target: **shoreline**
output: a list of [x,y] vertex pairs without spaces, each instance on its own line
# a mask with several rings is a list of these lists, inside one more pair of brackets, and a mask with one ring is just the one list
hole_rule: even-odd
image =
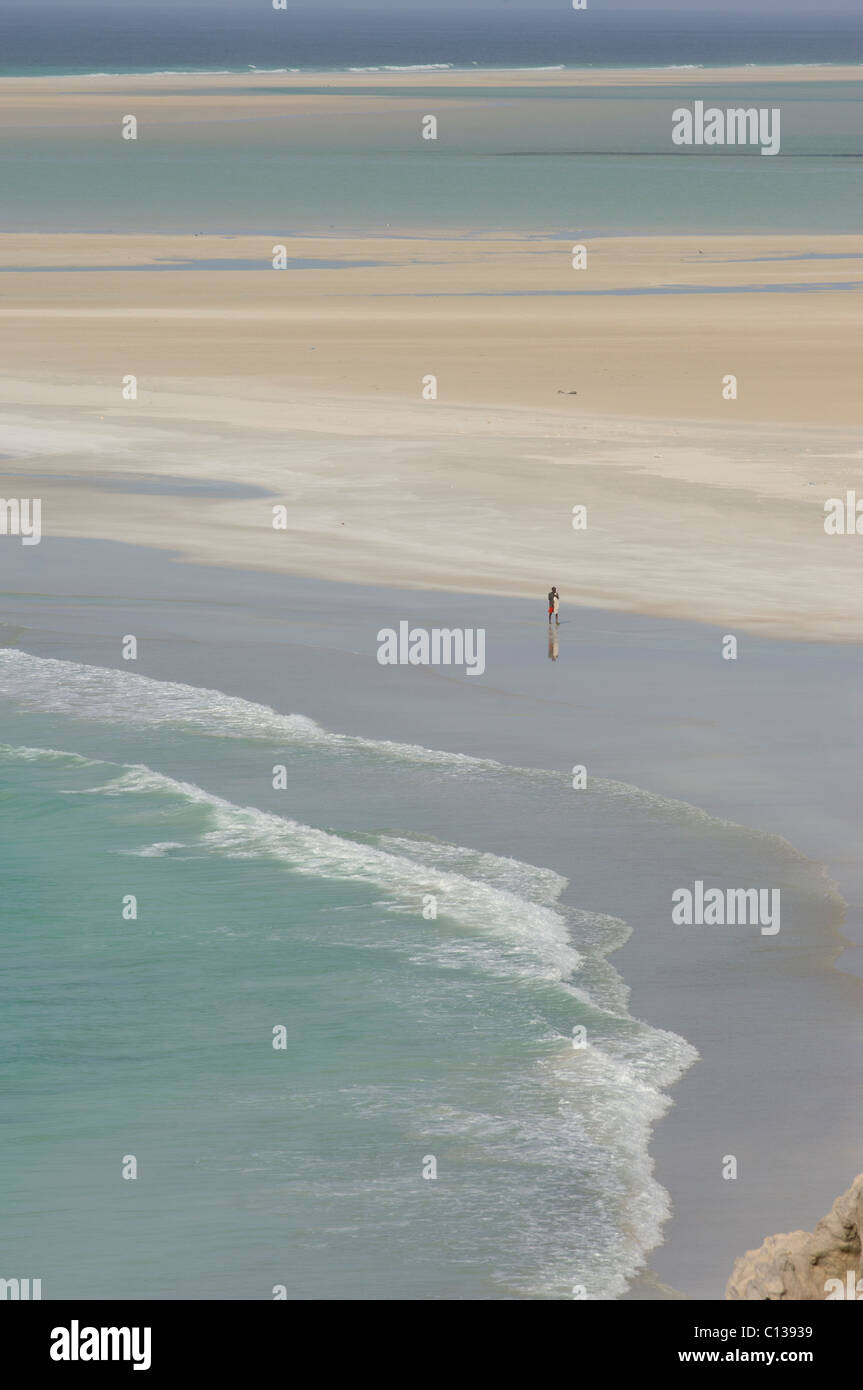
[[[825,534],[825,503],[859,487],[861,405],[851,388],[861,358],[855,294],[823,290],[837,278],[863,284],[863,238],[859,236],[627,237],[599,240],[591,249],[589,298],[558,297],[573,287],[569,248],[558,241],[359,239],[326,261],[316,237],[290,239],[291,270],[272,272],[272,242],[253,237],[123,235],[111,238],[55,234],[3,237],[6,350],[0,354],[0,409],[6,433],[3,489],[29,497],[38,478],[47,536],[117,538],[179,550],[188,561],[429,589],[526,597],[535,591],[539,569],[550,567],[571,604],[713,622],[728,631],[825,642],[863,642],[863,621],[854,597],[863,578],[863,553],[850,536]],[[738,399],[723,402],[721,382],[731,368],[740,380]],[[711,332],[703,334],[705,287],[711,287]],[[123,379],[136,377],[136,399],[123,400]],[[437,380],[437,398],[422,400],[429,372]],[[574,529],[574,507],[586,507],[586,528]],[[276,505],[286,508],[284,530],[272,528]],[[174,255],[181,267],[151,273]],[[123,491],[100,486],[109,472]]]
[[[326,1299],[722,1301],[733,1270],[773,1232],[813,1226],[863,1166],[863,868],[860,851],[863,514],[860,304],[863,252],[853,185],[861,141],[859,36],[772,21],[751,31],[714,17],[689,38],[676,21],[609,22],[612,47],[564,21],[531,34],[433,19],[341,32],[267,21],[268,3],[237,30],[138,15],[126,29],[13,25],[12,63],[45,49],[107,68],[129,56],[320,58],[443,51],[459,63],[11,72],[0,80],[6,198],[0,239],[0,520],[0,741],[9,814],[11,952],[27,988],[9,1011],[16,1121],[10,1131],[10,1269],[37,1270],[49,1296],[258,1299],[277,1291]],[[501,56],[830,55],[824,63],[476,66],[471,51]],[[133,1206],[106,1168],[128,1149],[146,1164]],[[701,99],[695,145],[679,149],[675,107]],[[700,119],[712,101],[736,110],[714,150]],[[440,1155],[442,1183],[417,1181],[417,1156]],[[408,658],[412,623],[425,635],[427,665]],[[561,590],[560,624],[545,623],[549,584]],[[703,920],[705,888],[723,900],[720,921]],[[447,638],[465,659],[435,664]]]
[[[253,398],[224,405],[232,389],[189,383],[185,397],[148,390],[132,421],[100,385],[82,390],[57,383],[30,393],[7,381],[0,408],[7,429],[2,495],[42,498],[45,542],[58,537],[113,538],[179,550],[186,561],[327,579],[334,571],[353,582],[525,598],[535,592],[539,568],[550,568],[570,605],[711,622],[728,632],[853,645],[863,641],[863,622],[855,601],[862,561],[851,537],[825,535],[823,501],[855,487],[858,451],[852,431],[631,420],[583,417],[576,423],[495,409],[491,427],[483,407],[447,407],[433,418],[407,403],[283,396],[280,406]],[[587,507],[587,530],[573,531],[572,504]],[[275,530],[273,507],[286,507],[284,527]],[[309,460],[301,480],[289,459]],[[462,458],[469,449],[474,471],[465,477]],[[703,475],[722,461],[724,479]],[[778,452],[786,464],[782,474],[774,468]]]
[[687,81],[687,76],[719,82],[751,80],[781,81],[791,72],[797,81],[818,81],[822,74],[841,80],[856,80],[863,74],[863,64],[818,63],[814,64],[756,64],[734,65],[599,66],[477,67],[461,67],[454,65],[402,65],[340,69],[242,68],[232,69],[138,70],[127,72],[54,72],[43,74],[0,74],[0,81],[33,82],[146,79],[160,78],[168,82],[178,78],[218,77],[246,81],[282,75],[303,84],[326,78],[357,85],[384,77],[388,80],[411,82],[418,78],[439,80],[443,86],[448,81],[460,86],[468,77],[477,86],[487,79],[527,80],[541,73],[548,84],[561,83],[570,78],[580,78],[585,85],[601,85],[608,77],[621,86],[634,78],[651,79],[654,83]]
[[[156,778],[353,845],[393,844],[440,867],[472,854],[560,888],[563,999],[530,1001],[537,1051],[550,1040],[560,1058],[547,1114],[560,1144],[542,1251],[590,1261],[608,1298],[661,1222],[665,1188],[673,1213],[623,1299],[721,1299],[735,1261],[770,1232],[812,1225],[863,1165],[863,909],[856,693],[863,679],[862,546],[826,531],[825,508],[860,491],[862,235],[832,231],[853,211],[860,63],[768,66],[285,69],[17,75],[0,82],[11,196],[5,218],[55,229],[0,232],[5,348],[0,348],[0,494],[40,501],[43,538],[32,550],[7,534],[0,545],[0,645],[102,669],[83,675],[4,658],[8,689],[24,692],[6,723],[16,749],[45,745],[152,770]],[[673,158],[667,122],[675,100],[724,95],[739,104],[788,105],[782,160]],[[434,996],[466,990],[465,1053],[495,1000],[501,1051],[476,1053],[475,1115],[513,1124],[519,976],[496,998],[485,981],[448,974]],[[782,896],[782,933],[676,925],[671,895],[709,881]],[[416,622],[483,632],[483,671],[380,665],[378,633]],[[528,889],[459,922],[455,953],[496,926],[508,951],[545,942]],[[363,990],[349,953],[363,945],[348,914],[326,945],[349,994]],[[569,1032],[579,983],[593,1034],[587,1067],[574,1066]],[[449,754],[454,781],[430,757],[394,771],[373,756],[404,744]],[[287,728],[240,701],[315,722],[327,737],[293,746]],[[105,679],[105,669],[193,687],[178,697]],[[193,921],[201,892],[178,869],[178,922]],[[633,216],[686,228],[708,221],[712,232],[623,232]],[[562,228],[577,210],[605,231],[531,232],[534,216]],[[546,634],[543,594],[552,581],[562,590],[562,624]],[[204,704],[213,721],[189,737],[172,711]],[[281,799],[270,766],[284,736],[292,775]],[[388,999],[369,1012],[370,1082]],[[107,225],[125,216],[126,232],[57,231],[86,217]],[[568,1285],[525,1279],[529,1297],[567,1297]],[[236,231],[248,217],[285,220],[285,232]],[[406,981],[417,984],[414,918],[408,913]],[[419,121],[440,121],[441,146],[424,145]],[[323,881],[327,870],[305,847],[296,862]],[[494,1286],[447,1283],[439,1287],[473,1299]],[[284,908],[303,914],[304,895],[282,885]],[[119,653],[130,632],[141,646],[130,668]],[[111,856],[98,822],[87,846]],[[730,215],[761,231],[719,230]],[[590,1186],[606,1158],[612,1184]],[[168,230],[135,229],[162,215]]]
[[[173,564],[174,557],[115,543],[57,542],[38,597],[12,595],[4,581],[3,622],[28,652],[118,667],[116,631],[129,631],[124,589],[134,592],[134,627],[147,653],[143,674],[208,686],[317,719],[327,728],[501,759],[510,766],[555,767],[586,750],[592,771],[683,801],[790,843],[802,874],[818,861],[839,884],[848,911],[840,931],[836,901],[816,934],[806,923],[791,923],[779,957],[757,942],[704,939],[692,962],[646,902],[639,914],[625,913],[633,934],[609,959],[631,990],[630,1013],[655,1027],[672,1029],[697,1047],[702,1057],[670,1091],[671,1108],[655,1127],[650,1148],[656,1178],[670,1193],[675,1212],[628,1297],[640,1297],[658,1281],[685,1297],[720,1298],[734,1260],[772,1231],[813,1222],[834,1197],[862,1142],[851,1097],[859,1087],[859,1012],[863,995],[863,929],[860,870],[845,862],[857,846],[856,809],[823,827],[822,800],[841,807],[852,769],[824,766],[824,720],[810,721],[828,693],[841,704],[860,662],[854,649],[828,646],[780,732],[775,729],[775,700],[807,655],[796,643],[757,642],[739,696],[729,693],[705,627],[584,610],[575,617],[565,608],[559,665],[546,662],[542,626],[526,603],[492,600],[487,613],[495,658],[480,682],[441,673],[407,673],[392,683],[361,642],[394,610],[452,619],[476,617],[477,596],[407,592]],[[566,875],[573,902],[606,911],[605,902],[584,902],[583,873],[562,844],[521,856]],[[818,1088],[821,1155],[812,1165],[810,1119],[793,1097],[809,1081]],[[744,1167],[739,1184],[713,1184],[722,1152],[737,1152]],[[477,827],[474,845],[518,857],[519,837],[490,845]],[[825,1021],[817,1038],[804,1036],[797,1023],[805,1007]],[[788,795],[790,786],[809,786],[808,809]],[[299,661],[305,697],[290,694]],[[837,708],[825,714],[834,728],[844,719]],[[793,769],[784,760],[790,746],[798,750]]]

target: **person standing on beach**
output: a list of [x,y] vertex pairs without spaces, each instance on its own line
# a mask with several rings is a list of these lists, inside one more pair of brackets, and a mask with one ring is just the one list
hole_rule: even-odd
[[553,586],[548,595],[548,611],[549,625],[551,625],[553,616],[557,626],[559,624],[559,595],[556,586]]

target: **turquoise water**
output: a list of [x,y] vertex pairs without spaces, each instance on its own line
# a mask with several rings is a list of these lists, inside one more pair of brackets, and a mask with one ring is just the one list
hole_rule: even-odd
[[[589,795],[573,793],[566,777],[409,745],[334,734],[300,714],[284,714],[217,692],[6,650],[0,653],[0,790],[8,833],[4,878],[7,967],[0,1030],[6,1058],[5,1262],[43,1279],[44,1297],[267,1298],[282,1284],[291,1298],[567,1298],[581,1285],[589,1298],[614,1298],[659,1239],[669,1200],[650,1170],[649,1131],[668,1104],[665,1089],[697,1059],[686,1039],[634,1020],[609,952],[658,913],[667,919],[670,884],[690,882],[694,865],[730,882],[782,882],[784,944],[794,948],[824,904],[817,870],[784,844],[616,782],[593,782]],[[525,858],[498,855],[481,846],[518,826]],[[543,866],[550,841],[568,844],[572,881]],[[629,920],[603,911],[611,876]],[[287,790],[272,790],[273,765],[287,768]],[[126,1155],[138,1159],[137,1180],[120,1177]],[[122,900],[137,896],[137,920],[122,919]],[[425,894],[436,895],[437,917],[423,917]],[[426,828],[446,815],[446,841]],[[286,1029],[286,1050],[271,1046],[277,1026]],[[577,1026],[586,1028],[586,1047],[572,1047]],[[421,1175],[433,1156],[437,1178]]]
[[[506,236],[699,231],[855,231],[860,222],[863,121],[855,83],[763,83],[754,71],[751,82],[708,89],[715,104],[781,108],[781,151],[766,159],[757,150],[692,152],[671,147],[671,114],[678,105],[705,97],[705,89],[688,78],[662,91],[610,86],[572,92],[468,88],[452,93],[380,88],[392,101],[376,107],[374,94],[351,92],[349,106],[338,111],[325,99],[303,114],[284,107],[291,83],[274,84],[263,93],[265,105],[255,120],[234,115],[233,98],[223,94],[217,120],[190,107],[188,119],[172,123],[139,86],[123,96],[116,121],[81,119],[70,96],[69,120],[60,128],[39,121],[16,129],[0,148],[0,230],[258,233],[279,236],[423,230]],[[119,116],[138,111],[139,140],[120,139]],[[429,112],[438,116],[438,141],[420,139],[421,120]]]
[[[565,3],[484,6],[406,8],[359,3],[342,12],[319,0],[276,13],[268,3],[241,7],[181,0],[169,5],[118,8],[114,0],[81,0],[73,5],[48,0],[5,16],[0,27],[0,72],[4,77],[130,74],[129,93],[117,106],[116,119],[79,117],[72,89],[62,128],[48,125],[36,104],[29,127],[2,141],[0,230],[264,232],[270,234],[446,229],[487,234],[743,230],[855,231],[860,221],[859,167],[863,138],[857,82],[800,82],[800,67],[863,64],[863,26],[859,15],[714,13],[610,12],[598,3],[577,14]],[[671,112],[678,104],[706,97],[720,105],[781,107],[783,148],[779,157],[681,154],[670,145]],[[475,85],[449,91],[435,84],[435,73],[646,68],[674,72],[675,86],[554,88]],[[190,107],[184,120],[166,124],[145,77],[154,74],[195,74],[200,97],[221,96],[218,118]],[[254,119],[234,119],[232,99],[212,87],[208,74],[254,73],[256,91],[268,99]],[[365,94],[333,84],[304,90],[318,108],[303,114],[286,105],[297,73],[369,73]],[[704,88],[701,72],[728,65],[749,70],[746,82]],[[138,142],[120,141],[119,120],[128,111],[142,120]],[[428,112],[440,119],[436,143],[419,139],[420,120]],[[763,83],[763,66],[787,67],[786,82]],[[349,98],[337,112],[325,95]]]

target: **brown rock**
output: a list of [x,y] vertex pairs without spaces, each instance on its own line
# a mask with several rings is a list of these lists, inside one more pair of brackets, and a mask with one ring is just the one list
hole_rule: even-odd
[[[824,1288],[830,1278],[840,1280],[848,1298],[848,1272],[852,1271],[854,1288],[863,1275],[863,1174],[859,1174],[846,1193],[837,1199],[828,1215],[819,1222],[813,1232],[798,1231],[788,1234],[768,1237],[758,1250],[750,1251],[737,1260],[726,1288],[726,1300],[826,1300],[836,1290]],[[856,1296],[863,1299],[863,1284]]]

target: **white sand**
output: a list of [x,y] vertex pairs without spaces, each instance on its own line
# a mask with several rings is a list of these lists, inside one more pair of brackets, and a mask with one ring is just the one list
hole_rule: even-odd
[[[861,482],[859,299],[854,291],[579,298],[508,296],[512,288],[633,288],[675,283],[739,285],[860,279],[860,261],[758,260],[816,250],[859,255],[863,237],[610,238],[591,247],[588,272],[574,272],[562,243],[436,240],[291,241],[289,255],[384,262],[381,266],[333,270],[5,274],[0,377],[7,496],[43,495],[47,535],[98,536],[171,547],[194,561],[405,586],[534,596],[553,578],[568,602],[705,620],[737,630],[856,642],[863,634],[859,600],[863,539],[824,535],[823,503]],[[261,238],[5,236],[0,247],[6,265],[147,264],[156,256],[244,257],[268,263],[272,244]],[[238,500],[102,491],[103,473],[214,480],[260,486],[274,495]],[[33,478],[33,474],[92,475],[93,486]],[[731,371],[739,378],[739,399],[722,400],[722,378]],[[122,379],[138,377],[138,400],[122,400]],[[272,506],[287,507],[288,530],[273,530]],[[438,400],[422,400],[422,380],[437,375]],[[575,505],[589,508],[585,532],[571,526]]]

